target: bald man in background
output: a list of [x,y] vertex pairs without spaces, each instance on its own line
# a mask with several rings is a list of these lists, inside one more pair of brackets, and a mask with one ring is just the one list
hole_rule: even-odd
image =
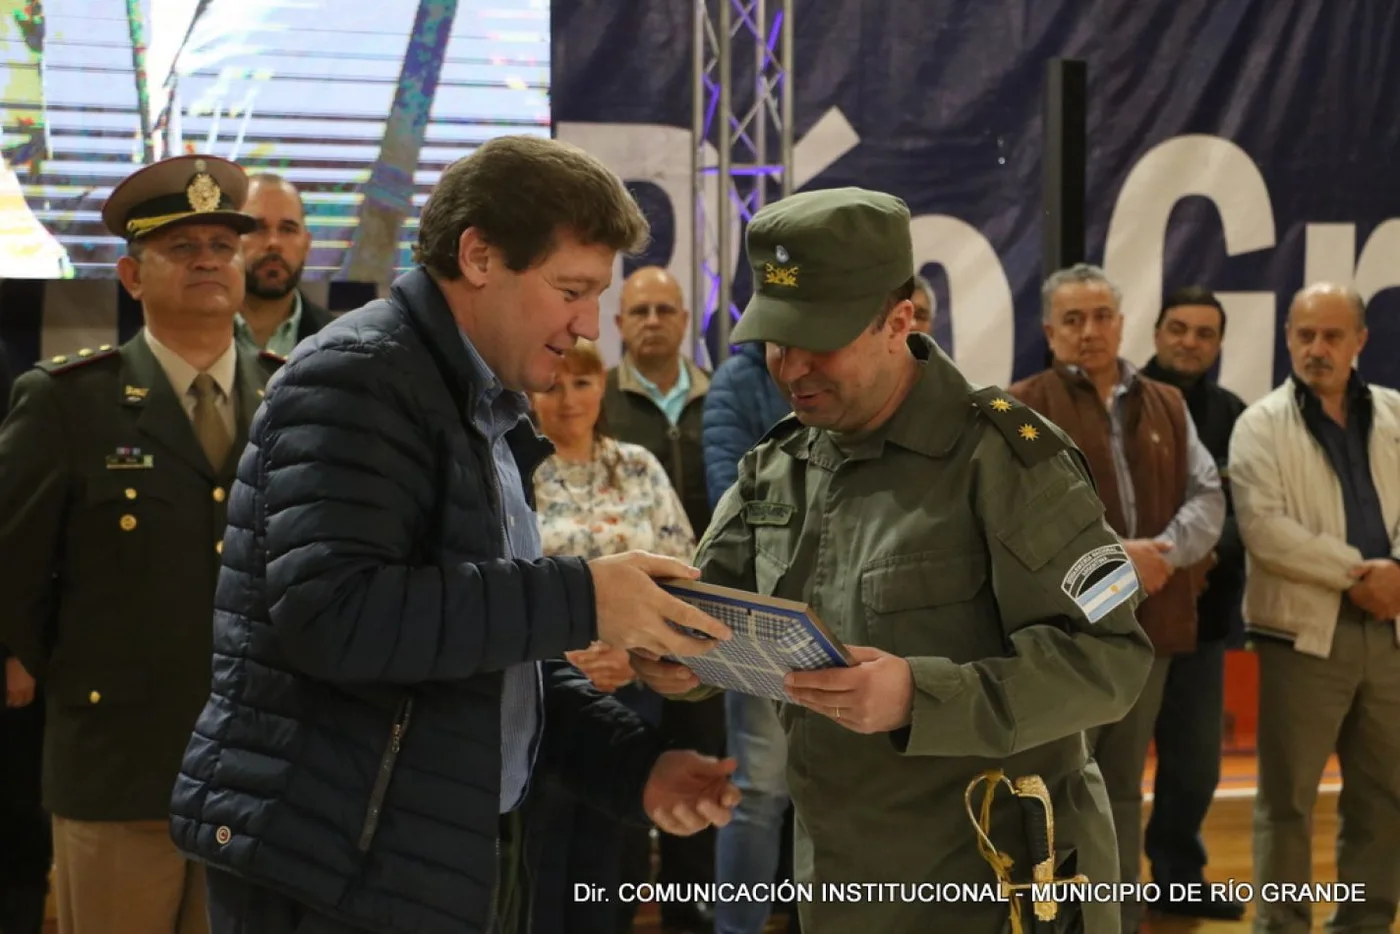
[[[698,540],[711,520],[701,440],[704,403],[711,377],[680,351],[691,319],[679,283],[665,268],[652,266],[637,269],[623,283],[616,323],[624,344],[622,361],[608,373],[603,401],[603,413],[607,428],[616,439],[645,447],[659,459],[680,499]],[[725,751],[723,695],[695,704],[667,700],[639,684],[620,697],[645,718],[658,725],[666,738],[711,755],[722,756]],[[715,870],[713,829],[687,838],[662,835],[660,880],[667,882],[712,883]],[[712,922],[710,905],[667,903],[662,905],[662,925],[665,932],[710,932]],[[624,858],[623,881],[641,881],[648,876],[646,838],[633,841]]]
[[[1400,392],[1366,382],[1354,366],[1368,338],[1365,302],[1353,288],[1320,282],[1296,294],[1286,318],[1286,344],[1292,364],[1291,377],[1240,415],[1230,440],[1228,463],[1239,531],[1248,556],[1243,615],[1258,656],[1258,792],[1254,808],[1253,879],[1257,892],[1262,884],[1312,881],[1313,818],[1319,786],[1331,754],[1336,753],[1343,778],[1337,805],[1336,879],[1364,886],[1364,899],[1339,904],[1326,929],[1336,934],[1393,931],[1400,894],[1400,584]],[[1255,934],[1304,934],[1312,929],[1312,904],[1298,899],[1260,902],[1254,921]]]
[[637,269],[623,284],[616,323],[624,344],[622,362],[608,373],[603,405],[608,427],[619,440],[647,447],[661,462],[683,504],[698,539],[710,521],[701,444],[703,402],[709,387],[709,375],[680,352],[690,319],[679,283],[667,270],[654,266]]
[[245,301],[235,320],[235,333],[241,343],[253,349],[265,350],[285,358],[301,340],[319,331],[333,319],[327,310],[305,298],[298,288],[312,242],[301,195],[293,185],[275,173],[260,173],[250,176],[249,194],[244,211],[254,217],[257,226],[242,238],[245,267]]

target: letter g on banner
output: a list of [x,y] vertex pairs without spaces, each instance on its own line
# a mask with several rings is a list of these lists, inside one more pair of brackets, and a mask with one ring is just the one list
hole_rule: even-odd
[[[1221,220],[1227,254],[1232,256],[1273,247],[1276,243],[1275,223],[1269,191],[1255,163],[1244,150],[1230,140],[1208,135],[1187,135],[1170,138],[1149,150],[1130,171],[1118,196],[1109,225],[1104,254],[1104,269],[1123,291],[1122,312],[1125,316],[1121,356],[1134,361],[1145,361],[1153,351],[1152,330],[1162,297],[1167,226],[1174,206],[1185,197],[1202,196],[1213,201]],[[1251,402],[1267,393],[1273,386],[1273,348],[1277,311],[1277,296],[1272,292],[1217,293],[1232,320],[1222,347],[1221,383]]]

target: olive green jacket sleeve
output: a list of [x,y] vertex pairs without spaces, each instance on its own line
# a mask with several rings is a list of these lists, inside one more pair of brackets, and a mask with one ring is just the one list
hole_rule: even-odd
[[[743,504],[753,486],[754,469],[753,455],[749,452],[740,462],[738,479],[726,492],[717,504],[710,523],[697,548],[694,565],[702,571],[701,578],[705,582],[752,592],[756,590],[756,581],[752,532],[743,516]],[[722,693],[722,689],[711,686],[701,686],[683,694],[667,696],[672,700],[701,701]]]
[[975,507],[985,530],[990,572],[988,576],[1008,651],[1003,655],[960,664],[938,657],[909,658],[915,684],[911,724],[891,735],[897,749],[908,755],[1004,757],[1122,717],[1136,701],[1154,660],[1153,648],[1133,614],[1144,594],[1120,541],[1103,518],[1103,507],[1091,485],[1087,468],[1074,450],[1064,450],[1030,465],[1020,461],[1003,438],[990,431],[979,446]]
[[34,369],[15,381],[13,407],[0,428],[0,566],[5,568],[7,606],[0,616],[0,641],[36,679],[44,676],[47,659],[49,630],[56,594],[56,570],[65,516],[69,473],[65,451],[64,422],[53,377]]

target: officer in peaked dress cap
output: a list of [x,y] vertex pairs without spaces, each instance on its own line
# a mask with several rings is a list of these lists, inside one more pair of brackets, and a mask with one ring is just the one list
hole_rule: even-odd
[[142,304],[147,327],[120,348],[83,349],[42,361],[15,382],[13,410],[0,428],[0,554],[10,606],[0,617],[0,641],[39,682],[45,703],[42,800],[52,819],[59,934],[205,934],[204,873],[175,850],[168,831],[169,800],[185,747],[209,692],[213,599],[225,529],[227,501],[250,421],[281,358],[236,347],[232,320],[243,299],[244,277],[240,238],[255,222],[240,211],[248,186],[242,169],[223,159],[202,155],[177,157],[140,169],[116,186],[101,212],[106,227],[130,245],[116,267],[123,284]]
[[173,225],[191,223],[227,225],[240,234],[249,232],[256,227],[256,220],[240,210],[247,197],[248,180],[244,170],[228,160],[204,155],[190,155],[170,158],[139,169],[117,185],[103,206],[102,219],[109,232],[128,241],[141,240]]
[[[1086,464],[1063,433],[995,387],[974,388],[928,336],[912,329],[914,269],[907,207],[889,194],[850,188],[798,194],[761,209],[747,230],[747,249],[756,289],[732,340],[767,342],[768,369],[795,409],[740,461],[738,481],[723,497],[695,558],[705,581],[809,604],[852,653],[853,667],[790,675],[782,718],[789,745],[788,787],[796,810],[795,874],[803,881],[904,883],[907,896],[805,901],[799,908],[805,934],[945,929],[984,934],[1005,931],[1008,905],[995,897],[999,869],[984,859],[963,799],[968,787],[990,771],[1045,780],[1054,806],[1054,878],[1113,882],[1118,874],[1113,828],[1100,773],[1086,752],[1083,730],[1122,717],[1138,695],[1152,662],[1152,647],[1133,616],[1141,596],[1131,563],[1103,516]],[[1024,883],[1031,859],[1020,800],[1005,793],[993,799],[986,831]],[[638,658],[633,664],[653,688],[692,699],[708,692],[682,667]],[[1061,905],[1057,930],[1117,931],[1115,905]],[[945,883],[968,883],[989,897],[946,902],[919,895]]]

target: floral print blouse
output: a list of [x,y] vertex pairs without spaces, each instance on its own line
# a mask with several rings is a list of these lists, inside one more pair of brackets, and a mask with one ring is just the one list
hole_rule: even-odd
[[595,444],[593,459],[587,463],[569,462],[554,454],[541,464],[534,476],[536,503],[544,555],[575,555],[589,559],[640,549],[690,562],[696,546],[695,536],[678,497],[659,461],[646,448],[604,437]]

